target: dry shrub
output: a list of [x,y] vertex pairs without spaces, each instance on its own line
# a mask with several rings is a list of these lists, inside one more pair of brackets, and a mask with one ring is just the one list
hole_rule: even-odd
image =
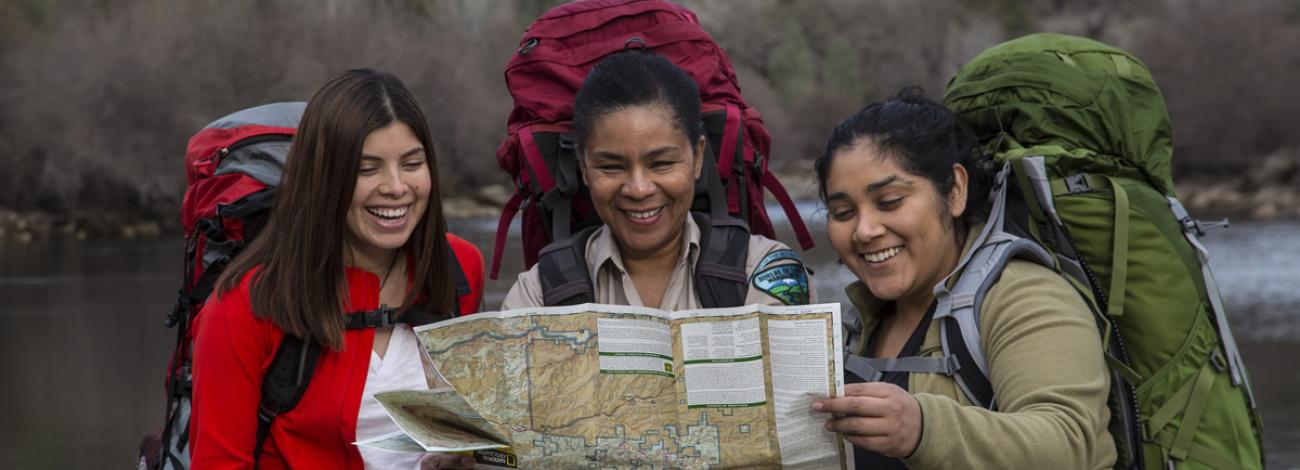
[[173,215],[183,191],[183,153],[188,137],[212,119],[244,107],[280,100],[305,100],[327,77],[351,67],[379,67],[393,71],[407,83],[424,107],[430,121],[448,190],[472,187],[497,178],[492,151],[501,136],[509,102],[500,73],[518,38],[517,23],[509,11],[471,0],[418,2],[296,1],[268,2],[200,0],[183,2],[142,0],[120,3],[62,2],[60,21],[6,58],[1,74],[8,85],[0,92],[0,163],[10,170],[0,173],[0,203],[16,208],[71,212],[109,210],[146,215]]
[[[425,108],[435,138],[445,191],[459,191],[507,181],[493,159],[511,104],[501,73],[526,25],[557,1],[405,0],[185,0],[0,0],[0,166],[0,206],[66,213],[112,212],[174,217],[183,188],[182,154],[188,137],[212,119],[241,108],[276,100],[303,100],[328,77],[347,68],[369,66],[389,69],[404,79]],[[1289,127],[1300,100],[1290,83],[1300,83],[1300,33],[1295,2],[1176,0],[1154,3],[1108,0],[1011,2],[1006,0],[826,0],[822,2],[683,0],[727,51],[737,69],[747,100],[763,112],[773,137],[773,166],[802,165],[821,151],[832,126],[870,101],[883,99],[906,85],[920,85],[938,99],[948,78],[979,51],[1023,32],[1046,30],[1095,37],[1132,51],[1148,64],[1164,90],[1174,124],[1178,171],[1184,176],[1247,165],[1276,148],[1300,143]]]
[[1294,88],[1300,81],[1300,13],[1294,3],[1257,0],[1244,0],[1236,2],[1199,1],[1166,2],[1157,22],[1153,20],[1132,49],[1148,65],[1161,87],[1169,107],[1174,130],[1175,168],[1179,173],[1193,176],[1232,173],[1256,162],[1273,150],[1300,142],[1300,135],[1294,132],[1296,114],[1300,107],[1300,94]]
[[969,46],[971,36],[983,37],[994,21],[982,15],[968,12],[947,0],[889,0],[870,2],[834,0],[812,4],[805,2],[704,0],[691,3],[700,13],[702,23],[722,45],[739,69],[752,71],[761,88],[775,90],[775,97],[763,92],[756,97],[748,91],[756,84],[742,80],[747,99],[764,113],[773,137],[774,166],[801,164],[822,151],[826,137],[835,125],[871,101],[883,99],[910,85],[919,85],[934,99],[940,99],[947,79],[961,62],[1003,37],[999,33],[974,49]]

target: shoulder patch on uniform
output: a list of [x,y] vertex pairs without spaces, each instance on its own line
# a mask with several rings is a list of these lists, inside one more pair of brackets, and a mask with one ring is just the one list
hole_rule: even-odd
[[792,260],[802,266],[802,261],[800,256],[792,250],[783,248],[768,253],[755,267],[755,272],[762,271],[764,270],[773,263],[784,260]]
[[751,284],[757,289],[781,301],[787,305],[804,305],[808,303],[810,298],[810,292],[807,274],[801,262],[777,265],[756,272],[751,279]]

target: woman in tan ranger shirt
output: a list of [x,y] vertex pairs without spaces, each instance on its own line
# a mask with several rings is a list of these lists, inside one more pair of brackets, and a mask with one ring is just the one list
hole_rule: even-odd
[[[1093,315],[1068,282],[1049,269],[1029,261],[1011,259],[978,306],[978,325],[996,409],[972,405],[954,377],[957,371],[879,371],[865,382],[846,373],[846,396],[815,401],[813,411],[832,414],[827,426],[854,443],[858,468],[971,468],[1098,469],[1113,466],[1116,451],[1108,430],[1108,376]],[[837,126],[816,166],[821,196],[828,210],[827,232],[834,250],[859,280],[845,290],[862,317],[860,354],[884,364],[916,363],[943,356],[935,292],[957,267],[978,233],[989,210],[990,164],[978,160],[973,138],[951,111],[909,90],[892,99],[870,105]]]
[[[591,71],[575,97],[574,112],[578,164],[596,213],[604,224],[580,239],[576,265],[585,263],[590,292],[587,301],[675,310],[707,307],[697,276],[696,262],[701,256],[701,227],[691,209],[706,150],[706,138],[702,132],[699,95],[696,84],[684,71],[661,57],[637,48],[605,56]],[[735,290],[730,296],[737,304],[805,304],[814,299],[808,276],[798,256],[779,242],[759,236],[745,236],[735,240],[747,244],[747,255],[736,258]],[[504,301],[501,310],[548,305],[539,263],[520,275]]]

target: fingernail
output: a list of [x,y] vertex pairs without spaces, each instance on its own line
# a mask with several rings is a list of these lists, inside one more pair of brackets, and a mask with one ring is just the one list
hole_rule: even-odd
[[819,401],[817,401],[813,403],[812,407],[814,411],[822,411],[824,407],[823,403]]

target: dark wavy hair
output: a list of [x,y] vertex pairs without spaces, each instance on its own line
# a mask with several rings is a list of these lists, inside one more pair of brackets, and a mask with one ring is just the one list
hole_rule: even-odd
[[966,209],[960,218],[963,228],[985,221],[990,209],[989,193],[993,177],[991,160],[979,151],[973,134],[957,115],[942,105],[925,97],[919,87],[907,87],[888,100],[870,104],[838,125],[827,142],[825,152],[814,162],[821,202],[826,203],[826,181],[833,160],[842,148],[854,146],[865,138],[878,149],[881,154],[894,158],[909,173],[923,177],[934,184],[945,204],[954,183],[953,164],[961,164],[968,173],[968,197]]
[[[399,121],[407,125],[425,148],[431,181],[436,185],[439,179],[432,140],[427,121],[413,96],[396,76],[376,69],[355,69],[343,73],[326,82],[309,100],[291,147],[266,228],[232,263],[217,282],[220,293],[237,287],[247,272],[257,269],[250,283],[250,303],[255,316],[270,319],[286,333],[337,351],[343,347],[347,305],[345,273],[346,215],[356,187],[364,139],[372,132]],[[450,312],[455,300],[446,237],[446,227],[438,187],[429,192],[427,208],[403,249],[413,257],[413,285],[402,305],[403,311],[415,304],[431,312]]]
[[575,98],[574,107],[574,122],[578,154],[583,154],[585,144],[598,120],[611,112],[642,105],[661,105],[668,109],[675,127],[683,132],[693,147],[702,134],[701,107],[697,84],[687,73],[663,57],[641,48],[635,48],[614,53],[605,57],[589,72]]

